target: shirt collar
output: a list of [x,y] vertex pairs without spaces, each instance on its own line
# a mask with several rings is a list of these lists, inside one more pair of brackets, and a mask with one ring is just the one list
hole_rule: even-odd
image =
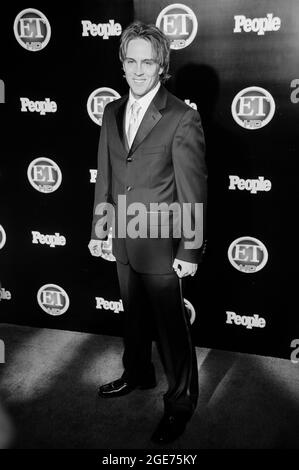
[[[137,100],[140,105],[142,109],[147,109],[152,100],[158,91],[161,85],[161,82],[159,81],[156,86],[145,95]],[[128,107],[127,109],[129,110],[131,106],[136,100],[136,99],[133,95],[130,88],[129,95]]]

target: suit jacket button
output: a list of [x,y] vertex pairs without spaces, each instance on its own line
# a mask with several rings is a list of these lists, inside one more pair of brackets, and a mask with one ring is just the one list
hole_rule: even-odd
[[127,191],[130,191],[132,188],[132,186],[127,186]]
[[127,162],[132,162],[133,158],[132,160],[132,157],[127,157]]

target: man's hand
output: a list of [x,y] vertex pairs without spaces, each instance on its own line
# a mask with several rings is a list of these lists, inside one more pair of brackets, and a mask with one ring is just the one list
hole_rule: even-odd
[[103,241],[101,240],[97,240],[94,239],[90,240],[88,247],[92,256],[100,257],[102,254],[102,245]]
[[89,243],[88,247],[92,256],[101,257],[106,260],[109,261],[115,261],[115,257],[112,253],[112,243],[111,241],[103,240],[99,240],[91,239]]
[[174,271],[176,272],[177,276],[181,278],[189,275],[194,276],[197,270],[198,265],[195,263],[191,263],[186,261],[180,260],[176,258],[174,261],[173,266]]

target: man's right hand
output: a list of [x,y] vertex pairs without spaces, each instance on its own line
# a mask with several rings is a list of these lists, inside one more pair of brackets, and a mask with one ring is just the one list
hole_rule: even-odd
[[88,247],[92,256],[99,257],[102,255],[102,246],[103,242],[104,241],[100,240],[91,239],[88,245]]

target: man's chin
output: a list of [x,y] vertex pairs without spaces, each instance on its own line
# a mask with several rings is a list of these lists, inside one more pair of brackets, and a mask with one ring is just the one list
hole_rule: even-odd
[[130,83],[129,85],[133,94],[139,97],[140,97],[146,94],[148,90],[147,89],[146,85],[143,83],[139,85],[135,83]]
[[145,89],[138,88],[134,87],[135,88],[131,88],[131,90],[135,98],[140,98],[146,94],[147,90]]

